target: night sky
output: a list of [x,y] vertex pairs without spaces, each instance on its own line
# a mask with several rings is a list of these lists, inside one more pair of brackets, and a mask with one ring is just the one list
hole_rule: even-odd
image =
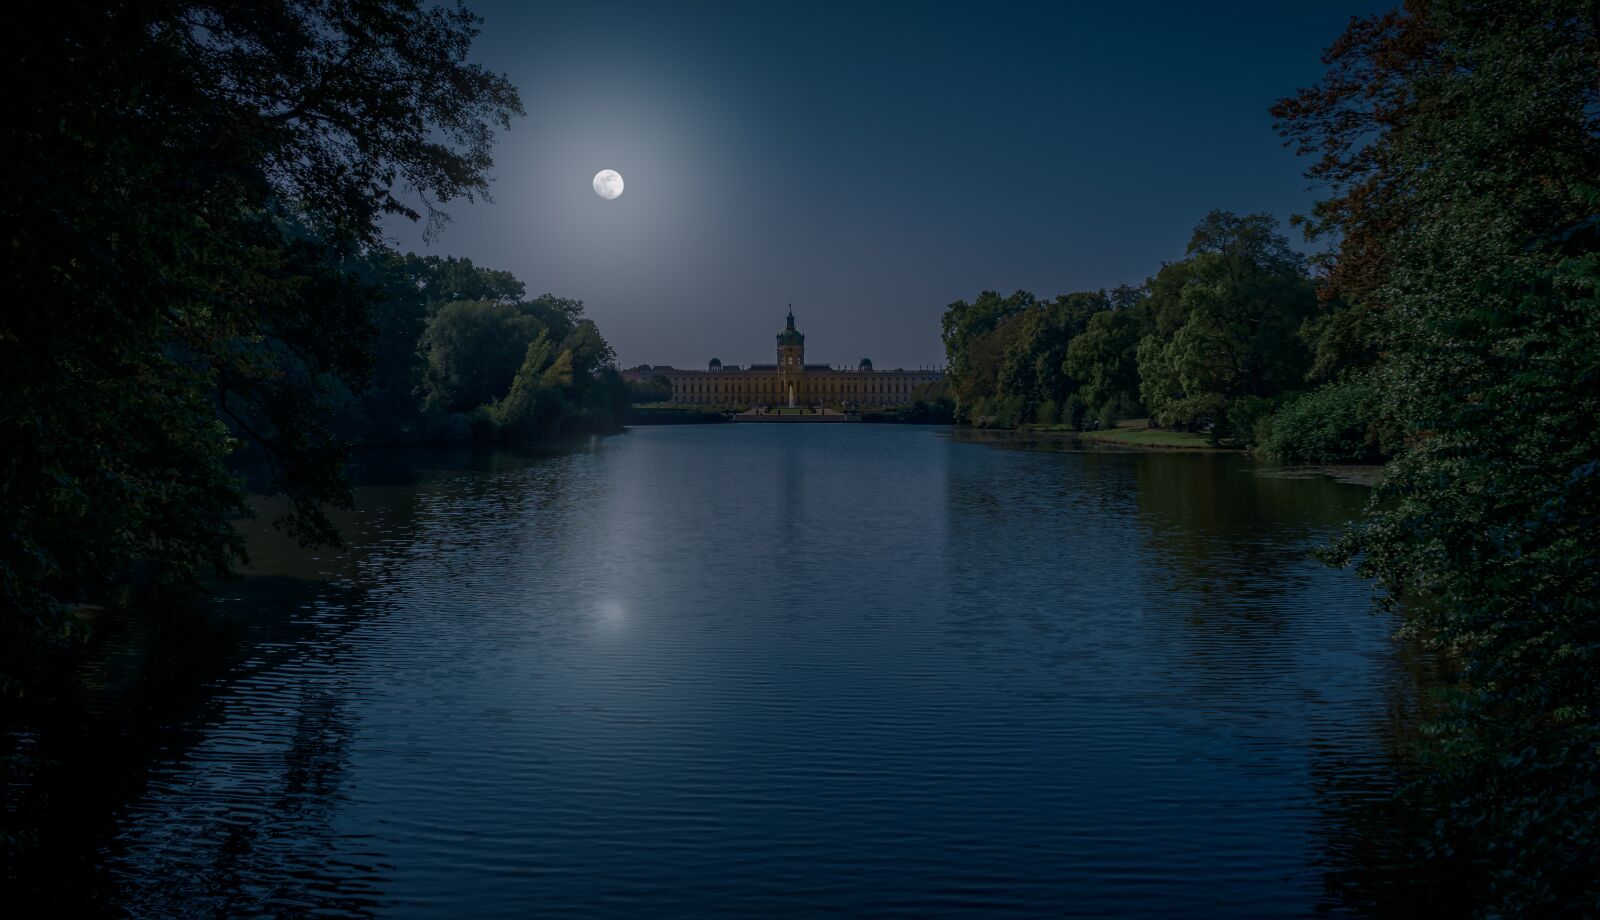
[[[792,301],[810,361],[914,367],[942,362],[938,317],[947,303],[989,289],[1028,289],[1042,296],[1139,283],[1181,252],[1193,225],[1210,209],[1269,212],[1285,220],[1317,197],[1301,174],[1306,163],[1281,146],[1266,110],[1275,99],[1320,76],[1320,53],[1350,19],[1390,5],[1356,0],[1325,2],[1018,4],[526,3],[468,1],[486,19],[473,58],[516,82],[528,112],[496,144],[492,203],[452,204],[453,224],[429,246],[413,224],[389,224],[396,245],[513,271],[531,290],[582,299],[625,366],[643,363],[698,367],[714,356],[730,364],[773,361],[773,340]],[[604,167],[622,173],[627,191],[613,202],[599,199],[589,182]]]

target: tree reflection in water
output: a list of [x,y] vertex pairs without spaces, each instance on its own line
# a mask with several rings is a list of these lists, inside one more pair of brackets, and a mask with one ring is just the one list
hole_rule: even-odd
[[995,450],[912,429],[748,430],[721,425],[714,431],[656,431],[539,455],[415,452],[358,466],[361,511],[345,518],[348,552],[307,555],[258,522],[251,540],[259,574],[221,587],[218,610],[196,615],[106,617],[88,654],[47,693],[7,703],[9,888],[55,914],[405,913],[469,884],[479,908],[684,905],[713,889],[729,911],[795,897],[772,880],[785,873],[840,880],[808,905],[952,904],[937,879],[960,878],[960,897],[1024,911],[1070,899],[1090,912],[1280,915],[1310,909],[1391,915],[1449,907],[1408,846],[1422,811],[1396,796],[1432,662],[1389,639],[1364,583],[1311,561],[1307,552],[1359,511],[1365,491],[1339,483],[1268,478],[1249,457]]
[[[1088,448],[1070,440],[988,435],[985,440],[1021,450],[1073,454],[1073,463],[1035,464],[1014,483],[984,474],[954,493],[955,521],[967,516],[1006,518],[1019,541],[1000,548],[961,544],[955,555],[1007,560],[990,578],[1045,577],[1054,600],[1037,611],[1011,610],[1004,619],[1031,622],[1039,655],[1056,660],[1063,693],[1083,692],[1085,660],[1106,659],[1154,662],[1159,681],[1125,688],[1119,702],[1138,701],[1139,717],[1166,720],[1198,737],[1191,749],[1211,752],[1212,766],[1254,774],[1259,785],[1303,760],[1311,778],[1306,817],[1326,907],[1393,917],[1460,912],[1450,871],[1418,851],[1428,809],[1404,791],[1416,766],[1409,753],[1443,667],[1415,643],[1355,641],[1356,635],[1397,625],[1370,605],[1370,588],[1347,574],[1328,571],[1310,558],[1311,551],[1361,512],[1367,489],[1326,478],[1282,477],[1271,466],[1242,455],[1143,454]],[[1114,633],[1086,615],[1085,584],[1114,579],[1126,619],[1138,625],[1138,655],[1103,638]],[[982,649],[984,634],[1007,628],[982,612],[981,588],[959,588],[971,601],[966,641]],[[1029,540],[1054,538],[1050,564],[1073,574],[1062,576],[1016,572],[1030,557]],[[1120,513],[1137,515],[1142,545],[1122,546],[1108,521]],[[1083,510],[1062,526],[1063,508]],[[1256,800],[1240,788],[1241,808]],[[1297,808],[1291,799],[1278,803],[1285,813]]]

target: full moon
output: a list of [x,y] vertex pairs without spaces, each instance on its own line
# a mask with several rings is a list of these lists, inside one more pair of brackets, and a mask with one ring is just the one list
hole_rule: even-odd
[[619,173],[611,169],[604,169],[595,175],[592,183],[595,192],[601,197],[608,200],[617,199],[624,191],[624,181]]

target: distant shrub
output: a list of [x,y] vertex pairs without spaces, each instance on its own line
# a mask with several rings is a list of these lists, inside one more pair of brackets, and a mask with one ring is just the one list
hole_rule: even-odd
[[1065,400],[1061,412],[1061,422],[1069,425],[1078,430],[1084,430],[1089,420],[1089,407],[1079,393],[1074,392]]
[[992,406],[993,427],[1012,429],[1016,428],[1025,420],[1026,402],[1022,396],[1016,395],[994,399]]
[[931,400],[916,399],[895,409],[895,418],[901,422],[925,424],[948,424],[954,420],[953,403],[947,398]]
[[1369,384],[1362,382],[1343,382],[1330,384],[1292,397],[1274,414],[1261,420],[1259,445],[1264,452],[1288,460],[1315,462],[1366,462],[1380,460],[1383,456],[1374,424],[1375,392]]
[[1088,426],[1103,430],[1114,429],[1122,419],[1139,417],[1144,414],[1144,410],[1135,399],[1126,394],[1118,393],[1091,414],[1091,418],[1086,420]]
[[1059,422],[1061,414],[1060,405],[1054,400],[1048,399],[1041,402],[1036,412],[1036,421],[1043,425],[1053,425]]
[[630,401],[634,404],[642,404],[665,403],[670,402],[672,395],[672,387],[670,379],[662,375],[656,374],[645,380],[629,381],[627,385]]
[[1195,395],[1169,400],[1160,413],[1153,419],[1161,425],[1175,427],[1181,430],[1190,431],[1214,430],[1217,424],[1225,420],[1228,403],[1226,398],[1220,393],[1204,392]]
[[1267,422],[1283,403],[1284,397],[1269,398],[1243,395],[1228,403],[1223,421],[1212,430],[1216,440],[1238,447],[1251,447],[1258,446],[1271,428]]

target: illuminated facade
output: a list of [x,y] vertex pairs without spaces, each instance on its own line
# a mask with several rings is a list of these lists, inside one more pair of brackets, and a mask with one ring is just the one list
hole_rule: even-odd
[[725,365],[713,357],[706,370],[683,370],[670,367],[639,367],[625,372],[625,377],[637,380],[660,376],[670,381],[674,403],[745,406],[889,406],[910,402],[918,388],[943,380],[939,370],[875,370],[870,360],[863,358],[854,370],[836,368],[828,364],[805,364],[805,336],[797,331],[791,309],[784,329],[777,334],[777,364]]

